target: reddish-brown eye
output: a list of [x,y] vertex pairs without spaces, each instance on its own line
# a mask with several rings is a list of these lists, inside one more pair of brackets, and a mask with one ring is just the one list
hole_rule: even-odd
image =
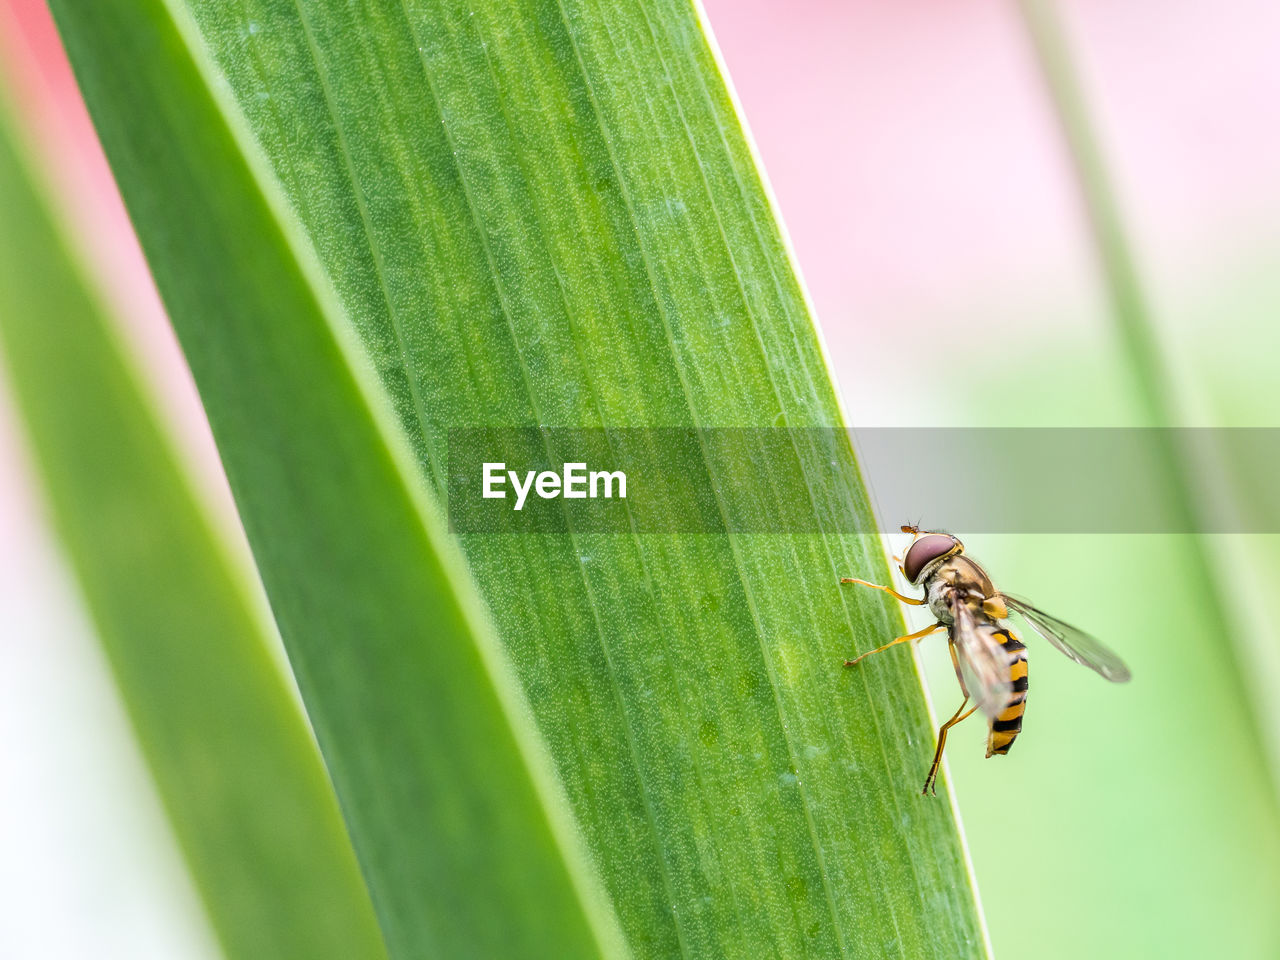
[[915,540],[908,550],[903,562],[903,573],[912,584],[917,583],[923,570],[927,565],[952,551],[956,546],[956,540],[950,536],[941,534],[927,534]]

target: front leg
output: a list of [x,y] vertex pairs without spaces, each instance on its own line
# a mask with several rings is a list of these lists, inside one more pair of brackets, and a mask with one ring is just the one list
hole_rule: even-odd
[[886,592],[893,596],[901,602],[911,605],[924,605],[927,600],[910,598],[899,593],[890,587],[876,584],[863,580],[852,578],[841,578],[840,584],[856,584],[865,586]]

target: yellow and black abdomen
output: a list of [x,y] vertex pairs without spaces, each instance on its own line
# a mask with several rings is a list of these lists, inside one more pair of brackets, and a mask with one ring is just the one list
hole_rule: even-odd
[[997,754],[1007,754],[1021,729],[1028,686],[1028,668],[1025,647],[1013,632],[1005,627],[993,632],[993,637],[999,641],[1009,656],[1009,677],[1012,685],[1009,699],[1004,709],[990,723],[987,757]]

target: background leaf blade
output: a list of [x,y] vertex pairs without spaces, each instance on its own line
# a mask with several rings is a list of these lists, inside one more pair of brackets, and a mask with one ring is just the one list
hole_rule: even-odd
[[376,959],[386,955],[332,791],[312,741],[238,579],[109,331],[101,310],[81,278],[22,159],[7,110],[0,108],[0,203],[6,211],[6,228],[0,232],[0,342],[45,483],[52,512],[86,598],[133,725],[219,940],[228,957],[297,956]]

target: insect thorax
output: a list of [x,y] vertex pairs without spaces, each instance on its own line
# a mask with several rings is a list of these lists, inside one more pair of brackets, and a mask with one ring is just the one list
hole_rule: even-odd
[[953,622],[952,605],[956,597],[961,598],[977,612],[981,611],[983,600],[996,594],[990,579],[977,563],[961,554],[941,561],[933,569],[928,571],[923,582],[929,607],[939,621],[949,624]]

